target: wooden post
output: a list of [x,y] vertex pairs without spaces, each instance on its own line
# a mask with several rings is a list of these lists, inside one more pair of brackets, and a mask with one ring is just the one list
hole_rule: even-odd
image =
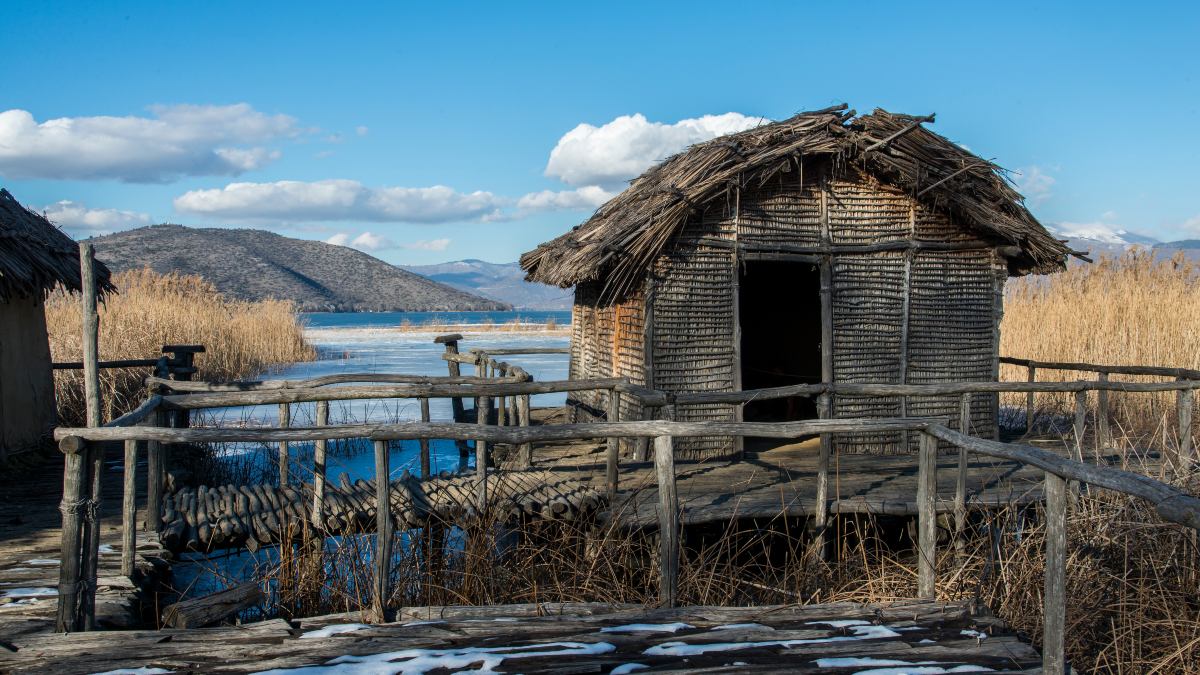
[[[1026,427],[1025,434],[1028,435],[1033,431],[1035,420],[1035,393],[1031,391],[1027,393],[1026,400]],[[1036,366],[1030,364],[1027,368],[1028,372],[1027,381],[1031,383],[1036,381]]]
[[673,456],[673,439],[669,436],[660,436],[655,438],[655,468],[659,494],[660,582],[660,605],[669,608],[676,606],[678,590],[679,544],[679,507],[676,489],[674,461]]
[[392,541],[392,526],[390,510],[390,479],[389,450],[387,441],[374,441],[377,527],[374,573],[373,613],[375,622],[383,623],[387,621],[387,604],[390,597],[390,585],[389,581]]
[[[961,560],[965,553],[965,534],[967,517],[966,500],[966,489],[968,470],[968,461],[967,450],[959,446],[954,506],[954,515],[955,525],[954,542],[956,557]],[[964,393],[960,400],[959,423],[961,434],[970,435],[971,421],[971,393]]]
[[[458,342],[463,338],[460,334],[450,334],[435,337],[433,342],[444,344],[446,355],[455,355],[459,354]],[[452,413],[452,421],[456,423],[462,423],[465,417],[462,397],[452,397],[451,401]],[[468,455],[468,445],[466,441],[456,440],[455,443],[460,455],[460,471],[466,468]],[[461,375],[460,364],[454,360],[447,360],[448,376],[457,377]]]
[[[159,532],[162,526],[162,504],[165,473],[163,445],[160,441],[150,440],[147,444],[147,498],[145,531],[155,533]],[[159,427],[163,426],[165,421],[164,413],[160,410],[155,410],[149,419],[152,426]]]
[[[507,413],[507,401],[505,396],[499,396],[497,399],[497,426],[508,426]],[[495,365],[495,375],[500,378],[505,378],[509,372],[507,363],[502,362]]]
[[[528,427],[531,425],[530,414],[530,395],[524,394],[517,397],[518,407],[518,422],[521,427]],[[521,467],[530,468],[533,463],[533,446],[532,442],[527,442],[521,445],[519,453]],[[521,381],[531,381],[532,377],[522,369],[521,374]]]
[[918,509],[918,597],[924,599],[934,599],[936,594],[936,539],[937,457],[938,439],[922,431],[919,444]]
[[[424,437],[419,439],[421,475],[422,479],[428,479],[431,475],[430,440],[429,438]],[[421,423],[430,423],[430,404],[428,398],[423,397],[419,399],[420,407]]]
[[[829,501],[828,497],[829,485],[829,468],[832,446],[832,434],[821,434],[817,467],[816,486],[816,498],[814,516],[813,546],[819,558],[823,560],[826,558],[826,539],[825,535],[829,519]],[[817,401],[818,414],[820,418],[828,418],[828,394],[821,394]]]
[[122,574],[128,577],[132,577],[134,570],[134,561],[136,550],[136,477],[137,451],[138,441],[130,439],[124,442],[123,496],[122,515],[122,547],[121,568]]
[[[476,441],[476,473],[478,481],[477,491],[478,509],[481,515],[486,509],[487,503],[487,481],[488,445],[486,441],[481,438]],[[488,413],[490,409],[490,397],[481,395],[478,399],[478,409],[477,425],[481,427],[488,425]]]
[[[1109,420],[1109,390],[1100,387],[1097,392],[1098,406],[1096,418],[1096,448],[1097,452],[1113,443]],[[1109,373],[1101,371],[1098,375],[1098,381],[1105,384],[1109,383]]]
[[[99,321],[97,309],[97,291],[95,270],[94,246],[89,242],[80,242],[82,320],[82,341],[87,423],[88,428],[102,425],[98,370],[98,339]],[[87,460],[90,477],[90,504],[85,513],[85,544],[83,554],[83,572],[84,586],[80,602],[83,615],[83,630],[91,630],[94,626],[95,585],[97,577],[100,531],[99,511],[104,454],[102,444],[89,444]]]
[[[619,438],[610,436],[607,440],[606,455],[606,475],[608,494],[610,505],[615,499],[619,477]],[[607,422],[620,422],[620,408],[621,394],[614,386],[609,392],[607,416]]]
[[[327,440],[315,440],[314,445],[313,507],[312,512],[312,524],[319,530],[324,529],[324,518],[323,507],[327,470]],[[315,425],[319,427],[327,426],[329,421],[329,401],[317,401],[315,411]]]
[[1066,534],[1067,492],[1065,481],[1057,475],[1047,472],[1045,476],[1046,518],[1046,536],[1044,598],[1043,673],[1067,673],[1067,664],[1065,654]]
[[1189,471],[1193,460],[1193,448],[1192,437],[1193,415],[1194,389],[1179,390],[1177,397],[1177,413],[1179,428],[1178,453],[1180,472]]
[[72,632],[81,630],[82,626],[79,603],[79,594],[82,578],[81,564],[84,544],[82,511],[86,510],[88,502],[87,461],[87,447],[79,437],[71,437],[62,440],[58,445],[64,454],[63,496],[60,506],[62,517],[56,632]]
[[[288,441],[279,441],[278,445],[279,453],[279,467],[280,487],[287,487],[289,482],[289,466],[290,462]],[[279,413],[279,428],[284,429],[290,426],[290,403],[280,403],[278,407]]]
[[1079,391],[1075,393],[1075,408],[1073,430],[1075,460],[1083,462],[1083,457],[1084,438],[1086,431],[1087,391]]

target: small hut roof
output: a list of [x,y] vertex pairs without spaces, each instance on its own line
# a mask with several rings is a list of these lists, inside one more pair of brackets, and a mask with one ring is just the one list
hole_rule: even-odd
[[[78,245],[43,216],[24,207],[5,189],[0,188],[0,300],[4,300],[45,294],[61,283],[69,289],[78,291],[82,288]],[[95,267],[98,279],[98,289],[102,292],[113,291],[108,268],[98,261]]]
[[728,194],[731,187],[755,187],[809,159],[829,160],[836,169],[865,171],[876,179],[916,196],[919,200],[996,239],[1018,247],[1022,253],[1009,264],[1015,272],[1050,272],[1062,269],[1070,249],[1052,236],[1031,214],[1001,168],[920,125],[934,118],[895,114],[879,109],[861,116],[843,106],[799,114],[791,118],[697,144],[661,162],[633,181],[629,188],[599,208],[591,218],[569,232],[522,255],[520,262],[529,280],[566,287],[585,281],[605,279],[605,292],[619,294],[638,286],[650,265],[692,216]]

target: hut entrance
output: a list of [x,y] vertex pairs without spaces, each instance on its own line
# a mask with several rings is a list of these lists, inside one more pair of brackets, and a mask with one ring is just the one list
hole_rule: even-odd
[[[742,264],[739,277],[738,318],[741,330],[740,349],[742,390],[821,382],[821,326],[820,274],[817,266],[807,262],[752,261]],[[743,412],[745,421],[788,421],[818,418],[815,399],[794,397],[747,403]]]

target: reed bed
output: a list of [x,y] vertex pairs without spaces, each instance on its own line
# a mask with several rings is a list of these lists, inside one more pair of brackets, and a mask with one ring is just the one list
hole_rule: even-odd
[[[1046,277],[1027,277],[1011,280],[1007,286],[1004,317],[1001,329],[1001,354],[1041,361],[1082,362],[1101,364],[1147,365],[1200,369],[1200,268],[1181,254],[1169,259],[1156,258],[1148,251],[1134,249],[1118,257],[1103,257],[1095,263],[1072,265],[1064,272]],[[1174,394],[1113,394],[1109,397],[1112,414],[1125,422],[1122,430],[1143,435],[1155,429],[1170,429],[1162,420],[1175,414]],[[1071,395],[1038,394],[1037,405],[1048,411],[1068,412],[1074,404]],[[1039,370],[1036,377],[1041,381],[1096,379],[1095,373]],[[1023,367],[1003,365],[1000,379],[1024,381],[1027,374]],[[1113,381],[1160,381],[1164,378],[1113,375]],[[1024,406],[1024,395],[1009,395],[1002,398],[1005,405]]]
[[[316,359],[316,351],[305,340],[294,304],[284,301],[243,302],[227,298],[199,276],[172,274],[163,275],[144,269],[118,273],[112,278],[119,292],[108,297],[100,306],[99,354],[101,360],[158,358],[164,344],[203,344],[208,351],[196,356],[197,378],[208,380],[246,379],[281,364]],[[79,295],[59,291],[52,294],[46,302],[46,318],[53,361],[77,361],[82,360]],[[101,373],[103,416],[108,420],[136,406],[144,397],[143,379],[149,369],[105,369]],[[55,383],[60,423],[74,426],[85,420],[82,373],[76,370],[56,371]]]

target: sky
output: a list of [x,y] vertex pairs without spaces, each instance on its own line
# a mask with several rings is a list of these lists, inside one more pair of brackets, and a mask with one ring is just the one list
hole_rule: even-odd
[[584,221],[593,210],[649,166],[695,142],[833,104],[938,116],[931,129],[1010,169],[1035,216],[1058,230],[1125,229],[1164,240],[1200,236],[1200,52],[1200,10],[1196,3],[876,3],[421,3],[184,3],[14,2],[5,4],[6,37],[0,42],[0,185],[77,238],[165,221],[193,226],[252,227],[359,248],[394,263],[419,264],[471,258],[503,263]]

